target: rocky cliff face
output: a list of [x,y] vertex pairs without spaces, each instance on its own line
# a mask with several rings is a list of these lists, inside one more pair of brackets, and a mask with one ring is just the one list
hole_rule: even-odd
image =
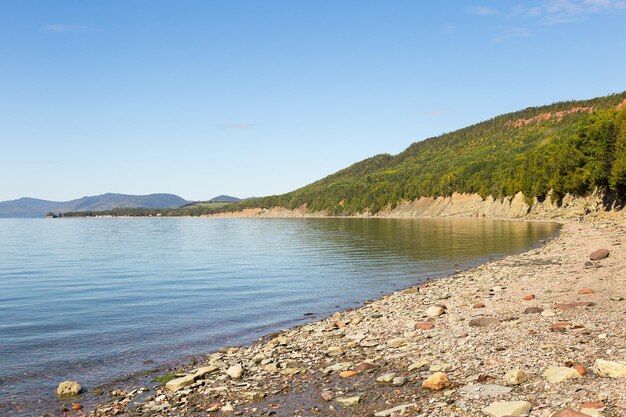
[[[521,192],[512,197],[496,199],[491,196],[483,199],[480,195],[455,193],[448,197],[422,197],[411,202],[403,202],[392,210],[386,210],[373,215],[366,213],[355,217],[384,217],[397,218],[420,217],[481,217],[499,219],[532,219],[539,220],[562,219],[576,219],[580,216],[610,218],[617,220],[623,220],[626,215],[626,209],[605,208],[602,195],[596,192],[586,197],[565,196],[560,205],[553,202],[549,197],[541,202],[535,198],[531,206]],[[247,209],[241,212],[219,214],[218,217],[266,217],[270,218],[305,217],[325,217],[328,213],[320,212],[310,212],[303,208],[293,210],[278,207],[270,209]]]

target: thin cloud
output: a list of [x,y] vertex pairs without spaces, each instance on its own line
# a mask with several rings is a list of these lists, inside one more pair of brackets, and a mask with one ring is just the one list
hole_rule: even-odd
[[252,129],[256,127],[256,125],[252,123],[230,123],[226,124],[222,124],[218,125],[219,128],[235,130],[247,130]]
[[482,6],[473,6],[475,7],[471,7],[467,10],[472,14],[478,16],[492,16],[499,15],[501,14],[499,10],[493,8]]
[[541,4],[529,7],[519,6],[514,7],[511,11],[510,17],[521,17],[533,19],[538,19],[542,24],[551,25],[571,23],[584,20],[595,14],[607,13],[611,13],[622,10],[626,10],[626,0],[545,0]]
[[46,32],[81,32],[89,29],[85,26],[81,25],[61,24],[57,23],[55,24],[47,24],[42,26],[42,30]]
[[533,32],[529,29],[524,27],[514,27],[503,33],[491,39],[495,42],[503,42],[511,39],[518,38],[527,38],[533,36]]

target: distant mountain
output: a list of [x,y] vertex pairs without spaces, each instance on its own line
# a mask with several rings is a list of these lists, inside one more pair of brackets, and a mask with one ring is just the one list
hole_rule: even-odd
[[73,200],[64,202],[59,202],[30,198],[26,197],[15,200],[0,202],[0,217],[19,218],[45,217],[47,213],[51,212],[55,213],[75,211],[99,211],[117,208],[176,208],[189,203],[188,201],[176,195],[172,194],[128,195],[122,194],[108,193],[103,195],[93,196],[88,196]]
[[243,200],[235,197],[225,195],[221,195],[208,200],[209,203],[236,203],[241,201]]

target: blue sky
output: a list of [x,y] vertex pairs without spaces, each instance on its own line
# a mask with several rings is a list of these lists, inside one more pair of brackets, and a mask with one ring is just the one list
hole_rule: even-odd
[[508,112],[561,100],[588,98],[626,90],[626,1],[617,0],[461,1],[316,0],[306,1],[60,1],[0,0],[0,201],[25,196],[61,200],[109,192],[140,194],[168,191],[189,199],[207,199],[222,193],[243,197],[282,193],[304,185],[376,153],[399,153],[413,142]]

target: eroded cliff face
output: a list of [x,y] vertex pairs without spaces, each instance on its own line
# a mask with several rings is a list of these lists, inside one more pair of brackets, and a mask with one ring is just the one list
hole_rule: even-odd
[[512,197],[494,199],[491,195],[484,199],[478,194],[464,194],[456,193],[449,197],[428,198],[424,197],[414,201],[401,204],[394,209],[380,214],[385,217],[478,217],[509,219],[575,219],[581,217],[598,217],[624,219],[626,211],[622,210],[608,209],[604,207],[602,196],[596,192],[586,197],[576,197],[566,194],[560,205],[551,201],[549,195],[545,200],[540,202],[535,198],[530,206],[528,202],[521,192]]
[[[596,192],[586,197],[575,197],[567,194],[560,205],[552,202],[549,196],[541,202],[534,198],[532,205],[527,204],[525,196],[521,192],[512,197],[494,199],[491,195],[483,199],[479,194],[469,194],[455,193],[448,197],[422,197],[411,202],[403,202],[399,204],[392,210],[384,210],[376,214],[364,213],[353,217],[385,217],[396,218],[419,217],[481,217],[499,219],[527,219],[542,220],[565,219],[577,219],[581,216],[586,217],[600,217],[624,221],[626,214],[626,209],[617,210],[613,208],[606,208],[603,203],[602,195]],[[311,217],[326,217],[329,213],[321,212],[310,212],[304,207],[294,210],[278,207],[269,209],[247,209],[240,212],[218,214],[214,217],[253,217],[276,218]]]

